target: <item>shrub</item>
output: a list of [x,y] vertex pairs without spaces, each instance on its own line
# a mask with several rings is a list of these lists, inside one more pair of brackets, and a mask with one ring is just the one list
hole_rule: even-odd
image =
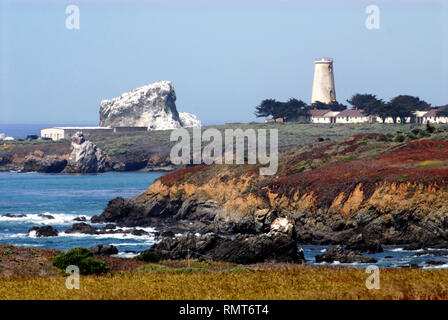
[[94,256],[93,255],[93,253],[88,249],[81,247],[77,247],[79,248],[73,248],[62,254],[54,258],[53,263],[53,265],[61,269],[65,269],[67,266],[72,265],[78,265],[80,261],[86,258]]
[[109,267],[105,262],[95,259],[91,257],[86,257],[88,258],[83,259],[79,262],[77,266],[79,267],[80,271],[81,274],[85,275],[92,274],[99,275],[103,273],[107,273],[109,271]]
[[421,131],[420,129],[416,128],[414,129],[412,129],[411,132],[415,135],[419,135]]
[[93,259],[93,253],[88,249],[81,247],[73,248],[62,254],[54,258],[53,265],[58,268],[64,270],[70,265],[74,265],[78,267],[82,275],[95,274],[99,274],[104,273],[109,271],[109,268],[107,264],[99,260]]
[[395,138],[395,142],[404,142],[405,138],[405,136],[401,134],[397,135]]
[[144,251],[135,258],[140,261],[147,262],[156,263],[160,261],[161,259],[158,254],[153,251]]
[[197,262],[201,263],[205,263],[210,264],[208,260],[207,259],[203,257],[199,257],[197,260]]
[[378,141],[387,142],[391,140],[391,139],[392,138],[387,135],[381,134],[377,136],[376,140]]

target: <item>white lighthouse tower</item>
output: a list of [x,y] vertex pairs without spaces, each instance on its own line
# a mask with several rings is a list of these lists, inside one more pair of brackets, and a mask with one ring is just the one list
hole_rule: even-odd
[[329,58],[319,58],[315,59],[314,80],[313,84],[312,93],[311,103],[320,102],[328,104],[336,100],[336,96],[334,78],[333,63],[333,59]]

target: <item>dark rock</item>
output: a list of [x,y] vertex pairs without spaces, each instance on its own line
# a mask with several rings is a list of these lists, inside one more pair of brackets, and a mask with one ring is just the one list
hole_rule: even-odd
[[169,231],[164,231],[159,235],[162,237],[174,237],[175,235],[173,231],[167,230]]
[[270,261],[301,263],[305,261],[303,255],[303,251],[298,249],[293,225],[285,218],[279,218],[272,223],[270,233],[255,235],[238,235],[233,238],[223,237],[213,233],[197,236],[190,234],[179,237],[167,237],[147,251],[153,252],[163,259],[196,259],[202,257],[217,261],[226,261],[235,263],[246,264]]
[[37,215],[42,218],[52,220],[50,219],[55,219],[52,215],[42,214]]
[[99,255],[109,256],[111,255],[118,254],[119,251],[118,250],[115,246],[111,245],[108,245],[104,246],[100,244],[92,247],[89,249],[94,253],[92,254]]
[[115,223],[120,226],[134,227],[139,226],[162,225],[174,222],[172,218],[178,211],[181,205],[182,201],[171,201],[167,199],[157,200],[149,202],[144,202],[133,199],[124,199],[121,197],[111,199],[100,216],[94,216],[90,219],[92,223]]
[[149,233],[143,230],[139,229],[132,229],[129,233],[133,235],[138,236],[148,235]]
[[336,245],[321,255],[315,255],[315,259],[317,263],[324,262],[330,263],[337,261],[341,263],[376,263],[377,261],[376,259],[363,255],[359,252],[350,249],[346,249],[341,245]]
[[448,252],[447,250],[444,250],[440,251],[430,251],[418,252],[412,255],[412,257],[426,256],[427,255],[438,257],[441,256],[448,256]]
[[97,229],[86,223],[76,223],[72,225],[72,228],[66,230],[65,233],[74,233],[93,234],[98,234],[99,232]]
[[448,241],[442,238],[443,239],[427,239],[421,240],[417,242],[412,243],[404,247],[404,250],[411,251],[417,250],[421,250],[421,249],[425,250],[429,248],[436,249],[448,249]]
[[16,214],[8,213],[1,216],[5,217],[14,218],[20,218],[28,216],[25,214]]
[[350,239],[347,243],[345,247],[345,249],[363,252],[366,252],[370,254],[381,252],[383,252],[383,249],[379,240],[369,240],[364,237],[363,234],[358,234]]
[[389,255],[384,257],[387,259],[391,259],[394,257]]
[[433,260],[425,262],[425,264],[430,265],[442,265],[446,264],[446,262],[440,261],[431,261]]
[[116,229],[116,225],[114,224],[106,224],[104,227],[104,229],[108,229],[112,230]]
[[80,216],[81,217],[76,217],[72,220],[75,221],[83,222],[87,221],[86,217]]
[[29,155],[25,157],[23,163],[23,167],[22,172],[34,172],[55,173],[59,173],[63,171],[67,164],[67,160],[59,156],[51,156],[39,157],[35,155]]
[[52,227],[50,226],[44,226],[40,227],[36,226],[30,229],[29,229],[28,233],[35,231],[36,233],[36,237],[51,237],[58,236],[58,231]]

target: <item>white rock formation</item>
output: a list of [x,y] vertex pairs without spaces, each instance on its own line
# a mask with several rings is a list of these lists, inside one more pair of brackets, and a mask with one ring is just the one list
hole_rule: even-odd
[[90,141],[85,140],[84,135],[80,132],[76,132],[72,137],[71,143],[73,149],[69,157],[68,163],[64,171],[67,172],[86,173],[90,173],[103,172],[107,170],[109,166],[109,162],[107,157],[100,148]]
[[172,83],[169,81],[162,81],[144,86],[123,94],[119,97],[109,100],[103,100],[100,105],[100,126],[121,127],[146,127],[150,130],[162,130],[173,129],[188,126],[200,126],[200,122],[194,115],[178,113],[175,103],[176,97]]
[[189,113],[181,112],[179,114],[183,127],[201,127],[201,123],[197,116]]

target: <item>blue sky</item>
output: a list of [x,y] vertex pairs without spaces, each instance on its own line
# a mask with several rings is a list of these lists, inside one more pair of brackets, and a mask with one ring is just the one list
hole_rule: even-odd
[[[345,1],[329,0],[243,0],[239,1],[211,0],[168,0],[152,1],[122,0],[48,1],[0,0],[0,123],[98,124],[99,102],[157,80],[172,80],[176,91],[178,110],[196,114],[206,124],[254,121],[253,108],[266,97],[283,101],[293,97],[309,102],[311,98],[314,57],[333,57],[337,97],[342,103],[354,93],[373,93],[386,100],[398,94],[416,95],[436,106],[448,103],[448,0],[424,0]],[[65,26],[65,8],[72,3],[78,5],[80,10],[80,30],[68,30]],[[365,7],[375,3],[380,9],[380,30],[367,30]]]

